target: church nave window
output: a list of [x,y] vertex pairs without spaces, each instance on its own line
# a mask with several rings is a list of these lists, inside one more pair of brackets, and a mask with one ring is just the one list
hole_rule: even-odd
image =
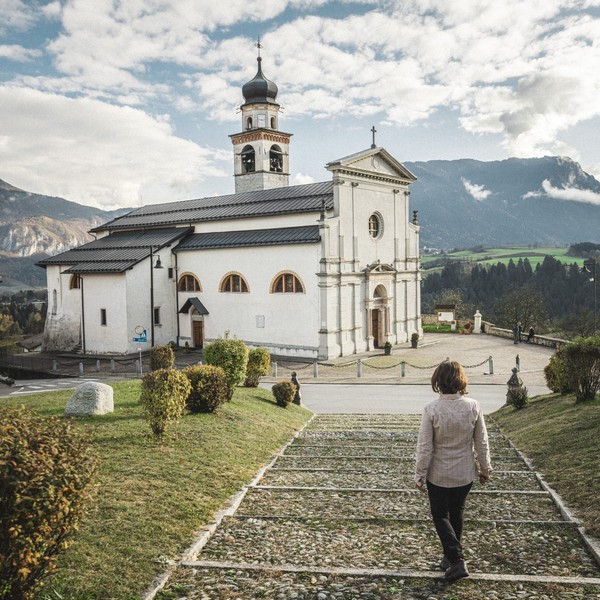
[[244,278],[240,274],[234,273],[230,273],[224,277],[221,283],[220,290],[221,292],[234,293],[248,293],[249,289],[247,284]]
[[292,273],[286,272],[288,273],[283,273],[276,277],[271,289],[271,293],[304,293],[304,288],[299,278]]
[[69,283],[69,289],[81,289],[81,276],[76,274],[72,274],[70,278]]
[[255,171],[255,150],[251,145],[247,145],[242,149],[241,155],[242,169],[244,173],[249,173]]
[[180,276],[178,284],[178,291],[185,292],[197,292],[202,291],[201,285],[198,280],[193,274],[186,273]]
[[368,226],[369,228],[369,233],[372,239],[378,239],[382,236],[383,230],[382,224],[382,220],[381,216],[377,213],[373,213],[369,218]]

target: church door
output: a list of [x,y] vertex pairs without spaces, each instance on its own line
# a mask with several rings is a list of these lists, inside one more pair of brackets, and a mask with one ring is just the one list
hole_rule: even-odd
[[192,335],[193,347],[198,348],[203,348],[203,339],[204,341],[203,332],[203,321],[197,321],[193,320],[192,323]]
[[373,338],[373,345],[375,349],[380,347],[380,310],[372,310],[371,312],[372,318],[371,327]]

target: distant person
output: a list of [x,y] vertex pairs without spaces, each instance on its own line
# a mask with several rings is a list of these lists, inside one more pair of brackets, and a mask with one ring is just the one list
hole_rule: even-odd
[[436,368],[431,380],[432,389],[440,396],[425,405],[417,442],[415,481],[417,489],[423,491],[426,485],[434,524],[443,549],[443,558],[439,566],[445,571],[445,580],[453,581],[469,575],[464,559],[461,537],[463,528],[463,512],[467,496],[476,477],[483,484],[489,481],[492,470],[487,432],[481,407],[476,400],[466,397],[468,380],[461,365],[454,361],[445,361]]
[[528,343],[531,343],[535,335],[535,331],[533,326],[532,325],[529,329],[527,338],[526,342]]

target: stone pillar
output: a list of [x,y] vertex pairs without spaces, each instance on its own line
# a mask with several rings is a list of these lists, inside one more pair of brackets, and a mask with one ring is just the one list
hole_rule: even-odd
[[479,310],[477,310],[474,316],[474,320],[473,333],[477,334],[481,334],[481,330],[482,316]]

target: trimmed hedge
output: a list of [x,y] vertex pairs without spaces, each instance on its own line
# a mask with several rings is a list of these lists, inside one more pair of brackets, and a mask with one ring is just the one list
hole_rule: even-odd
[[295,396],[296,391],[296,387],[293,383],[286,381],[277,383],[272,386],[272,392],[275,398],[277,405],[286,408],[293,400]]
[[17,410],[4,408],[0,416],[0,599],[31,599],[43,579],[55,569],[58,554],[68,546],[71,533],[76,529],[90,496],[90,486],[98,462],[92,452],[89,438],[72,428],[68,420],[35,416],[23,409]]
[[225,338],[221,338],[212,342],[205,347],[204,352],[204,358],[209,365],[221,367],[225,373],[228,391],[227,399],[231,400],[236,386],[241,384],[245,379],[249,351],[246,345],[241,340]]
[[228,391],[225,373],[222,368],[209,365],[204,365],[200,366],[192,366],[182,370],[189,381],[191,386],[191,391],[187,398],[186,402],[188,410],[192,413],[211,413],[224,404],[227,400],[227,395]]
[[150,369],[153,371],[161,369],[172,369],[175,361],[175,357],[173,349],[171,345],[159,345],[151,347],[150,351]]
[[271,358],[267,348],[258,347],[249,351],[246,375],[245,387],[258,387],[261,377],[269,374],[271,363]]
[[186,398],[190,395],[191,385],[186,376],[181,371],[175,370],[159,369],[144,376],[141,385],[140,402],[143,408],[145,418],[147,419],[153,432],[156,437],[161,437],[164,433],[168,424],[180,418],[186,409]]

